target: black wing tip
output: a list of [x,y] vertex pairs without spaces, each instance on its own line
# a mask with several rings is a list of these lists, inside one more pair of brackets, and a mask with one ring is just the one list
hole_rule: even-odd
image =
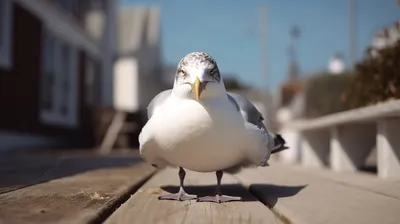
[[280,152],[284,150],[289,149],[289,147],[283,146],[285,147],[280,147],[275,149],[271,151],[271,154],[274,154]]
[[272,154],[277,153],[284,150],[289,149],[289,147],[287,146],[285,146],[286,141],[284,139],[280,134],[276,134],[275,140],[275,144],[276,148],[271,151]]
[[279,143],[281,144],[285,144],[286,142],[283,137],[279,134],[276,134],[276,138]]

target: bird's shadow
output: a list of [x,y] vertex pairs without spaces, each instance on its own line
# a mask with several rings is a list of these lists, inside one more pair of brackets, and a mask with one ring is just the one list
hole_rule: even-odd
[[256,197],[264,204],[271,208],[273,208],[277,203],[280,198],[293,197],[306,187],[309,185],[286,186],[284,185],[262,184],[253,184],[249,186],[249,191]]
[[[220,186],[224,195],[235,196],[240,196],[243,202],[260,201],[264,204],[271,208],[275,206],[279,198],[290,197],[294,196],[308,185],[298,186],[289,186],[266,184],[253,184],[249,186],[248,190],[240,184],[225,184]],[[216,185],[188,185],[184,187],[186,192],[190,194],[194,194],[200,197],[214,195],[216,190]],[[171,193],[175,193],[179,191],[179,186],[169,185],[160,187],[165,191]]]

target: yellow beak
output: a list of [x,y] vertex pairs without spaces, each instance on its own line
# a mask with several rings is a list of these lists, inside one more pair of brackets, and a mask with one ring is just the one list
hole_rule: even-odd
[[194,90],[196,100],[199,101],[201,93],[202,92],[204,87],[200,81],[198,77],[196,77],[195,81],[192,87],[193,92]]
[[195,93],[195,97],[197,101],[199,101],[202,91],[204,90],[206,85],[209,81],[205,81],[201,82],[199,78],[197,76],[194,82],[195,83],[185,82],[185,84],[189,84],[191,88],[191,90]]

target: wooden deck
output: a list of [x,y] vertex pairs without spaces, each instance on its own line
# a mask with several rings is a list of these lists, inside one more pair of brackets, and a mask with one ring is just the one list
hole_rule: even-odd
[[[161,201],[156,198],[161,194],[178,191],[178,179],[177,170],[170,168],[162,170],[157,170],[141,161],[137,155],[57,155],[0,155],[0,223],[106,223],[111,224],[124,223],[271,223],[292,224],[337,223],[400,223],[400,182],[383,181],[371,174],[336,173],[322,169],[315,169],[284,165],[274,162],[267,168],[247,169],[236,175],[223,175],[223,193],[231,195],[239,195],[243,197],[243,202],[231,202],[221,204],[191,201]],[[185,183],[188,193],[200,195],[212,195],[215,189],[215,175],[211,173],[197,173],[188,171]]]

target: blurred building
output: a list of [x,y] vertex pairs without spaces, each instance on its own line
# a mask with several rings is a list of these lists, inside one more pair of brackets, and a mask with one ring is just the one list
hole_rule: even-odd
[[[282,160],[288,162],[294,160],[299,153],[299,151],[294,151],[299,143],[299,136],[290,130],[284,129],[284,124],[298,118],[303,116],[305,100],[304,93],[304,77],[301,78],[296,54],[296,49],[293,43],[289,50],[289,60],[287,72],[287,77],[284,83],[283,82],[274,98],[274,111],[276,115],[274,119],[275,123],[275,127],[285,140],[288,146],[292,150],[285,150],[278,155]],[[296,27],[292,32],[292,39],[297,39],[299,35],[299,31]]]
[[[139,123],[146,111],[146,107],[152,98],[166,86],[162,76],[161,38],[160,12],[158,8],[141,6],[118,8],[118,0],[1,0],[0,7],[0,149],[44,147],[93,147],[99,145],[117,113],[121,111],[127,114],[127,120]],[[129,139],[137,139],[137,133],[130,132]]]
[[121,8],[119,13],[118,28],[118,39],[116,60],[114,70],[114,104],[116,109],[133,113],[145,110],[153,97],[161,91],[164,87],[161,44],[161,30],[160,11],[157,7],[134,6]]
[[[112,97],[113,83],[112,76],[115,46],[116,42],[115,32],[117,0],[1,0],[0,5],[0,133],[0,148],[37,147],[57,147],[66,143],[75,143],[82,145],[86,141],[90,141],[90,134],[93,128],[92,123],[93,107],[108,107],[113,105]],[[92,30],[94,21],[99,24],[100,29]]]

